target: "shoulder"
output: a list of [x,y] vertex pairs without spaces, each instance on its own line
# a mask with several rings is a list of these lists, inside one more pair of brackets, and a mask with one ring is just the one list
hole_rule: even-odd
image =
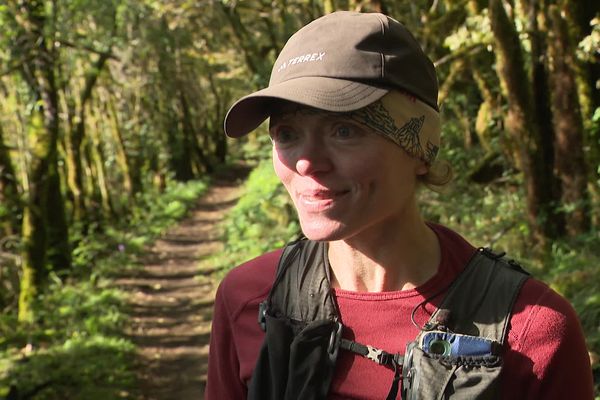
[[246,262],[234,268],[228,272],[219,285],[216,296],[216,303],[222,303],[226,308],[230,318],[235,319],[240,310],[244,308],[247,304],[266,297],[273,283],[278,262],[281,255],[282,248],[262,255]]
[[532,335],[545,337],[548,342],[557,341],[563,341],[568,334],[577,334],[581,331],[578,318],[575,311],[569,302],[543,282],[530,277],[524,284],[514,304],[511,322],[511,327],[508,338],[512,348],[519,349],[531,342]]
[[571,304],[543,282],[530,278],[525,282],[514,304],[507,339],[507,351],[505,359],[504,378],[507,398],[541,398],[553,400],[569,397],[581,399],[591,399],[593,390],[591,368],[583,331],[577,315]]
[[261,255],[243,263],[229,271],[221,283],[228,285],[226,286],[241,284],[257,288],[262,287],[265,282],[270,282],[274,276],[277,265],[283,249],[279,249]]

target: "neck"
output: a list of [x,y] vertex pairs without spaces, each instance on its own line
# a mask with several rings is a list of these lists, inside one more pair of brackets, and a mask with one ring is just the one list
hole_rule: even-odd
[[413,218],[392,221],[384,226],[378,226],[376,231],[365,232],[347,239],[330,242],[328,255],[332,270],[332,286],[347,290],[373,292],[405,290],[414,288],[424,283],[437,272],[441,257],[439,243],[435,234],[425,223],[417,213]]

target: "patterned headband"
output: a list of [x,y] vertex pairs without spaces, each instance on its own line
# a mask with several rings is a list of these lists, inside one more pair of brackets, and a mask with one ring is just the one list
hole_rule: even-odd
[[429,164],[434,161],[439,149],[441,131],[439,113],[429,106],[409,94],[397,91],[391,91],[382,98],[366,107],[344,114],[389,139],[404,149],[408,154]]
[[[411,95],[398,91],[390,91],[380,99],[363,108],[354,111],[337,113],[367,127],[403,148],[410,156],[420,159],[429,165],[434,161],[439,149],[440,141],[440,122],[439,113],[434,109]],[[329,113],[327,111],[305,106],[295,103],[275,103],[272,108],[271,115],[271,123],[280,116],[290,113]]]

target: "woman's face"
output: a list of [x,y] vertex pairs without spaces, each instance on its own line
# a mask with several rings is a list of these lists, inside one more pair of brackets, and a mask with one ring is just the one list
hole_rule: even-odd
[[296,207],[303,232],[309,239],[329,241],[347,239],[360,235],[379,234],[378,229],[385,229],[401,223],[412,213],[418,212],[415,203],[415,193],[418,175],[426,173],[427,169],[424,163],[407,155],[404,150],[382,136],[342,115],[306,108],[295,108],[279,113],[271,118],[270,134],[273,142],[273,160],[275,171],[289,193]]

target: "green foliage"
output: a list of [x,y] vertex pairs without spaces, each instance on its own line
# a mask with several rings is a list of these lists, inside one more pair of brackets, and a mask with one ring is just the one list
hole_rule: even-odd
[[24,398],[35,393],[35,399],[46,400],[80,399],[93,400],[105,400],[125,398],[132,398],[129,391],[133,384],[135,378],[131,368],[131,361],[135,350],[132,344],[124,339],[96,336],[89,338],[75,338],[67,340],[63,344],[38,351],[29,356],[23,357],[17,361],[7,360],[0,362],[0,372],[6,368],[1,364],[13,361],[10,370],[10,377],[0,377],[0,382],[16,387],[19,391],[19,395]]
[[[85,121],[85,136],[82,143],[82,190],[88,207],[82,221],[69,221],[74,268],[55,272],[50,289],[38,303],[41,314],[32,327],[17,326],[12,309],[19,277],[17,263],[0,267],[0,305],[9,311],[0,315],[0,350],[6,365],[17,366],[18,354],[7,350],[31,342],[36,345],[31,361],[39,354],[60,356],[65,341],[93,342],[97,337],[110,339],[121,322],[119,293],[108,290],[104,278],[121,268],[132,268],[131,255],[143,252],[144,246],[182,215],[204,187],[200,181],[187,186],[168,183],[164,195],[156,187],[182,165],[198,176],[222,160],[224,146],[221,124],[231,100],[266,84],[272,62],[290,34],[325,11],[324,2],[283,1],[261,2],[252,1],[180,2],[109,0],[54,2],[43,0],[48,20],[39,39],[45,39],[56,57],[50,70],[56,72],[60,126],[59,167],[67,209],[73,209],[74,193],[68,178],[75,173],[68,164],[68,144],[78,121]],[[475,243],[506,250],[571,300],[580,314],[592,349],[598,353],[598,276],[593,267],[598,264],[596,231],[558,243],[545,250],[532,246],[526,215],[523,176],[516,171],[516,146],[507,135],[503,121],[507,108],[496,69],[497,52],[492,52],[497,40],[492,30],[484,2],[418,1],[385,3],[386,12],[407,24],[436,64],[444,97],[442,107],[444,126],[442,154],[455,168],[458,178],[447,194],[421,193],[423,209],[428,218],[451,226]],[[27,46],[17,2],[0,3],[0,120],[18,180],[18,193],[26,193],[35,140],[45,136],[39,114],[33,111],[44,105],[37,92],[29,90],[33,46]],[[225,268],[281,245],[299,233],[292,206],[267,161],[261,163],[248,181],[245,195],[225,223],[225,250],[218,260]],[[584,122],[589,134],[585,147],[592,189],[592,212],[598,214],[598,144],[600,109],[582,102],[583,109],[596,114]],[[532,38],[545,36],[544,28],[530,26],[523,7],[536,2],[503,2],[513,4],[510,14],[525,54],[526,71],[530,73]],[[229,155],[254,161],[268,159],[268,138],[263,128],[229,147]],[[600,27],[597,16],[578,27],[588,34],[577,38],[577,56],[582,63],[596,64]],[[498,160],[504,171],[482,186],[469,179],[491,159]],[[95,62],[104,51],[110,53],[83,110],[80,98],[87,80],[96,71]],[[328,2],[340,9],[357,8],[373,12],[381,2]],[[0,223],[9,215],[22,215],[22,205],[12,200],[0,204]],[[63,398],[95,398],[90,393],[63,392]],[[100,189],[100,167],[104,167],[106,186]],[[119,220],[110,226],[96,221]],[[98,210],[103,201],[114,206]]]
[[123,334],[127,322],[124,293],[114,287],[112,277],[124,269],[136,267],[135,258],[149,242],[186,214],[207,187],[206,181],[192,181],[184,184],[168,180],[165,192],[140,195],[131,216],[111,226],[89,225],[87,234],[82,233],[83,229],[74,235],[73,270],[63,275],[52,274],[50,284],[36,300],[36,320],[30,325],[18,325],[15,310],[0,316],[0,396],[6,395],[11,385],[18,390],[20,396],[51,400],[58,399],[104,400],[127,398],[135,398],[135,347]]
[[[94,264],[95,260],[102,259],[108,256],[115,257],[129,253],[138,253],[142,251],[145,245],[162,233],[170,226],[184,216],[197,199],[209,187],[206,179],[183,183],[169,180],[166,187],[162,193],[156,188],[137,195],[134,207],[129,216],[121,221],[117,221],[113,226],[94,224],[87,227],[85,232],[82,226],[77,226],[72,235],[72,241],[75,245],[72,253],[75,270],[83,268],[85,270]],[[95,233],[90,236],[89,232]]]
[[545,261],[545,269],[547,273],[543,275],[544,280],[550,284],[552,288],[570,300],[577,312],[584,328],[589,346],[596,354],[600,354],[600,295],[598,289],[600,285],[600,276],[598,248],[600,247],[600,232],[594,231],[568,241],[558,242],[553,243],[551,250]]
[[0,330],[4,340],[0,342],[0,390],[14,386],[23,398],[30,393],[37,392],[35,399],[118,399],[134,384],[134,368],[132,363],[135,355],[135,348],[127,339],[121,338],[125,320],[122,292],[110,287],[110,281],[104,280],[63,283],[56,278],[49,289],[37,299],[37,319],[33,325],[17,325],[15,315],[0,316]]
[[258,128],[247,136],[247,139],[241,145],[241,152],[240,156],[247,160],[268,160],[271,156],[271,148],[272,148],[266,122]]
[[163,194],[161,194],[156,191],[139,194],[136,200],[139,207],[134,210],[127,224],[146,227],[143,232],[139,232],[138,240],[130,236],[125,238],[131,246],[136,247],[159,235],[176,221],[184,217],[188,209],[207,188],[207,180],[198,180],[184,183],[174,181],[169,183]]
[[444,45],[453,52],[458,50],[480,45],[488,45],[492,43],[493,39],[489,19],[486,9],[480,14],[467,17],[464,25],[458,27],[455,32],[444,39]]
[[578,58],[584,61],[591,62],[595,62],[597,59],[598,49],[600,46],[600,17],[596,17],[590,21],[590,25],[592,26],[592,30],[589,35],[585,36],[578,45],[577,54]]
[[57,279],[46,293],[39,296],[38,301],[44,305],[37,307],[42,310],[39,314],[39,325],[41,337],[34,342],[53,341],[67,341],[73,338],[83,338],[99,335],[115,335],[121,332],[125,320],[121,310],[123,299],[122,293],[115,289],[110,287],[110,282],[103,280],[96,282],[85,281],[74,284],[64,284]]
[[223,233],[224,248],[223,252],[215,257],[216,263],[226,270],[268,251],[281,247],[299,235],[299,226],[289,196],[275,174],[270,160],[264,160],[252,171],[245,185],[243,195],[223,223]]
[[[553,243],[551,249],[545,258],[543,267],[546,272],[537,277],[548,283],[551,287],[570,301],[578,315],[583,328],[590,353],[593,367],[596,377],[600,371],[600,297],[599,293],[600,283],[600,256],[597,251],[600,246],[600,231],[593,230],[588,234],[580,235],[571,239]],[[596,399],[600,399],[600,382],[596,380]],[[533,264],[541,260],[529,260]]]

